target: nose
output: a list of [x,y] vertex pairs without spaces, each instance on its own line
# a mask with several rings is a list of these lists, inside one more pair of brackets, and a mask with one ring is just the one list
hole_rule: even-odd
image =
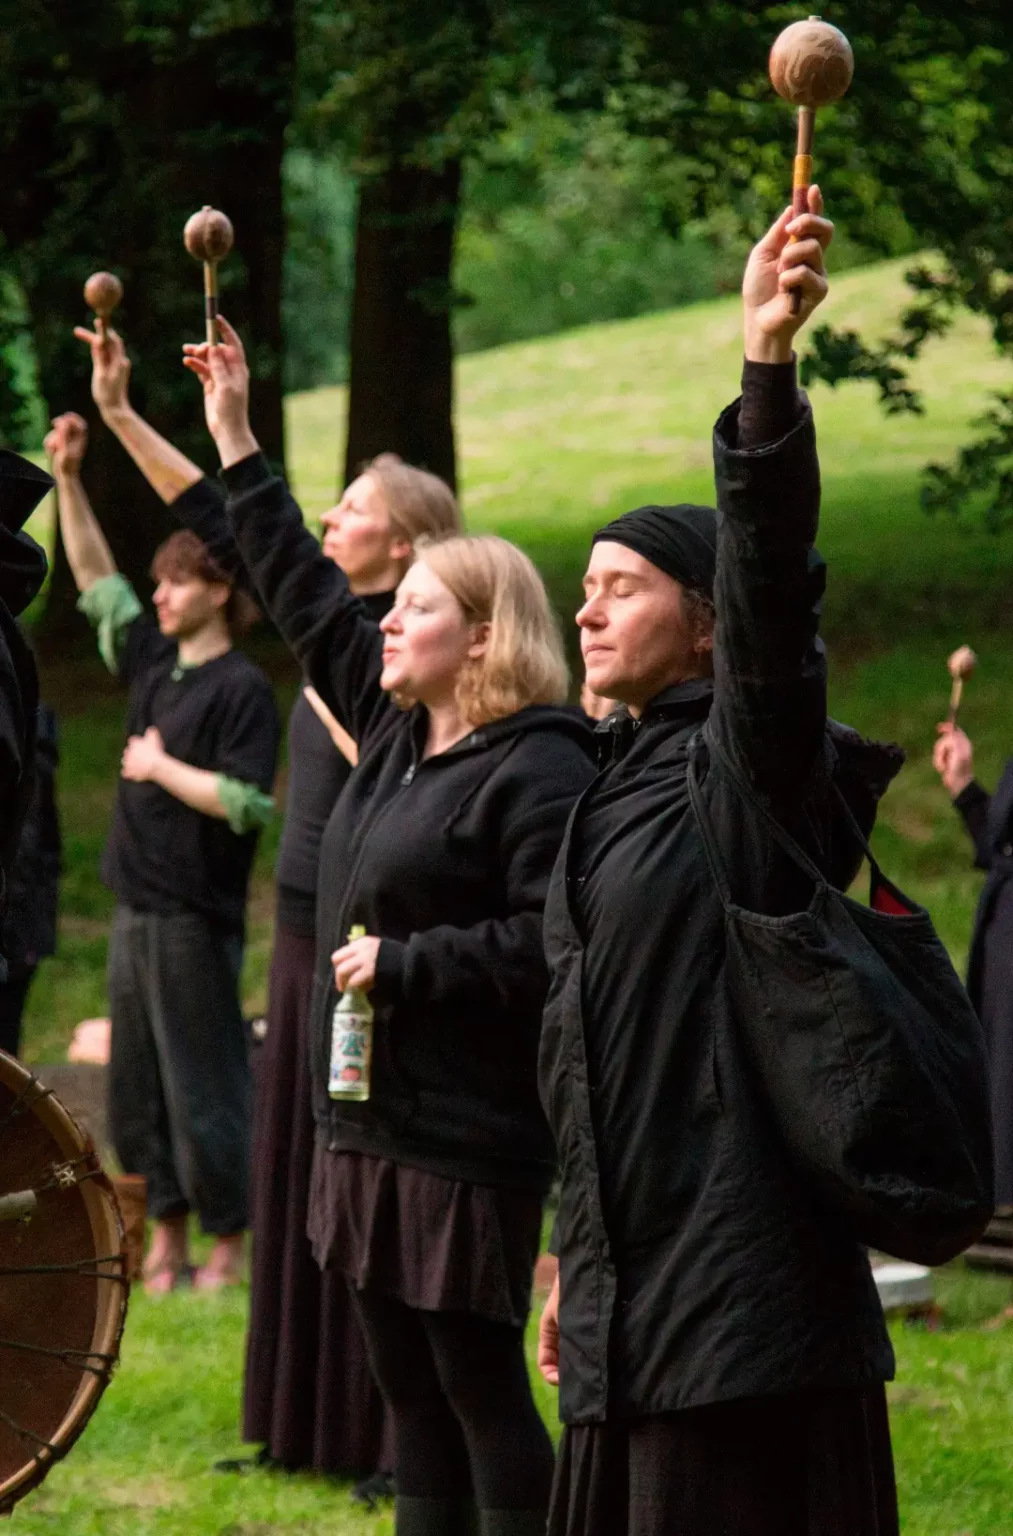
[[603,621],[603,617],[597,605],[596,597],[588,597],[575,616],[575,623],[582,628],[599,627]]
[[401,628],[401,624],[397,609],[393,608],[381,620],[379,626],[381,633],[386,634],[397,633]]
[[322,513],[321,518],[321,522],[324,527],[329,529],[337,526],[340,521],[341,511],[340,503],[329,508]]

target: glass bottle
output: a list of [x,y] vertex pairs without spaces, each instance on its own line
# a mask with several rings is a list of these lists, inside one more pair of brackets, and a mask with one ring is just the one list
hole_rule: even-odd
[[[365,991],[360,988],[349,988],[340,997],[333,1011],[328,1090],[330,1098],[341,1101],[363,1101],[369,1099],[374,1010]],[[349,942],[366,936],[365,926],[357,925],[350,930]]]

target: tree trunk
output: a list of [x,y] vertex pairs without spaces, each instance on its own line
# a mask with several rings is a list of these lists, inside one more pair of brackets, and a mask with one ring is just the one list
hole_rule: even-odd
[[360,191],[350,345],[349,421],[345,468],[346,483],[366,460],[390,450],[456,484],[453,402],[452,296],[451,271],[461,186],[461,164],[454,160],[438,171],[399,165],[386,173],[363,181]]
[[[182,341],[203,339],[202,276],[182,245],[182,224],[204,202],[224,207],[236,228],[236,248],[221,268],[222,310],[247,335],[252,375],[250,418],[268,457],[283,463],[281,290],[284,237],[281,173],[284,134],[290,117],[293,42],[292,0],[275,0],[268,22],[193,37],[181,18],[178,45],[155,52],[149,42],[119,35],[120,7],[104,8],[105,34],[76,33],[72,12],[64,14],[60,43],[70,53],[69,72],[88,101],[88,116],[67,86],[53,92],[43,108],[31,102],[7,138],[7,193],[0,211],[0,225],[28,303],[42,390],[49,411],[79,410],[93,428],[84,479],[121,570],[146,594],[152,553],[174,524],[90,404],[88,350],[71,335],[73,326],[88,320],[80,289],[92,270],[109,267],[124,280],[125,299],[114,320],[135,363],[130,394],[139,411],[201,465],[212,471],[218,463],[204,424],[199,384],[181,366]],[[77,629],[76,594],[61,548],[57,547],[43,633],[63,643]],[[19,40],[45,52],[46,39]]]

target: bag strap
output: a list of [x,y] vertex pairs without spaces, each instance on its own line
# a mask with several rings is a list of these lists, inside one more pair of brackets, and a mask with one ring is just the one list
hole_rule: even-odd
[[702,736],[697,731],[688,743],[687,784],[691,806],[701,837],[714,882],[726,912],[732,905],[731,889],[726,870],[707,811],[704,807],[696,765],[697,751],[702,744]]

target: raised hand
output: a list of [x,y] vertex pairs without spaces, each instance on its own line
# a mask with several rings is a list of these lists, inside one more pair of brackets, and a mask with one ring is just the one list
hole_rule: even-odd
[[[743,295],[746,357],[759,362],[790,362],[794,337],[829,291],[823,255],[833,236],[833,224],[823,217],[823,200],[817,185],[809,189],[809,211],[796,217],[788,207],[752,250],[745,271],[742,290]],[[801,294],[799,314],[792,314],[791,295],[796,288]]]
[[938,735],[933,752],[933,764],[949,794],[955,799],[974,779],[973,746],[966,734],[958,727],[949,722],[944,722],[937,726]]
[[249,371],[241,339],[224,317],[218,316],[218,324],[221,342],[213,346],[206,343],[184,345],[184,365],[198,377],[203,388],[206,420],[210,432],[219,450],[223,467],[227,467],[259,450],[249,424]]
[[66,412],[54,418],[49,432],[44,439],[44,449],[51,462],[53,472],[57,479],[76,477],[79,473],[88,445],[88,429],[86,421],[78,413]]
[[74,329],[74,336],[89,346],[92,360],[91,393],[101,415],[105,418],[129,408],[129,385],[131,365],[120,335],[103,322],[98,322],[94,331],[81,326]]

